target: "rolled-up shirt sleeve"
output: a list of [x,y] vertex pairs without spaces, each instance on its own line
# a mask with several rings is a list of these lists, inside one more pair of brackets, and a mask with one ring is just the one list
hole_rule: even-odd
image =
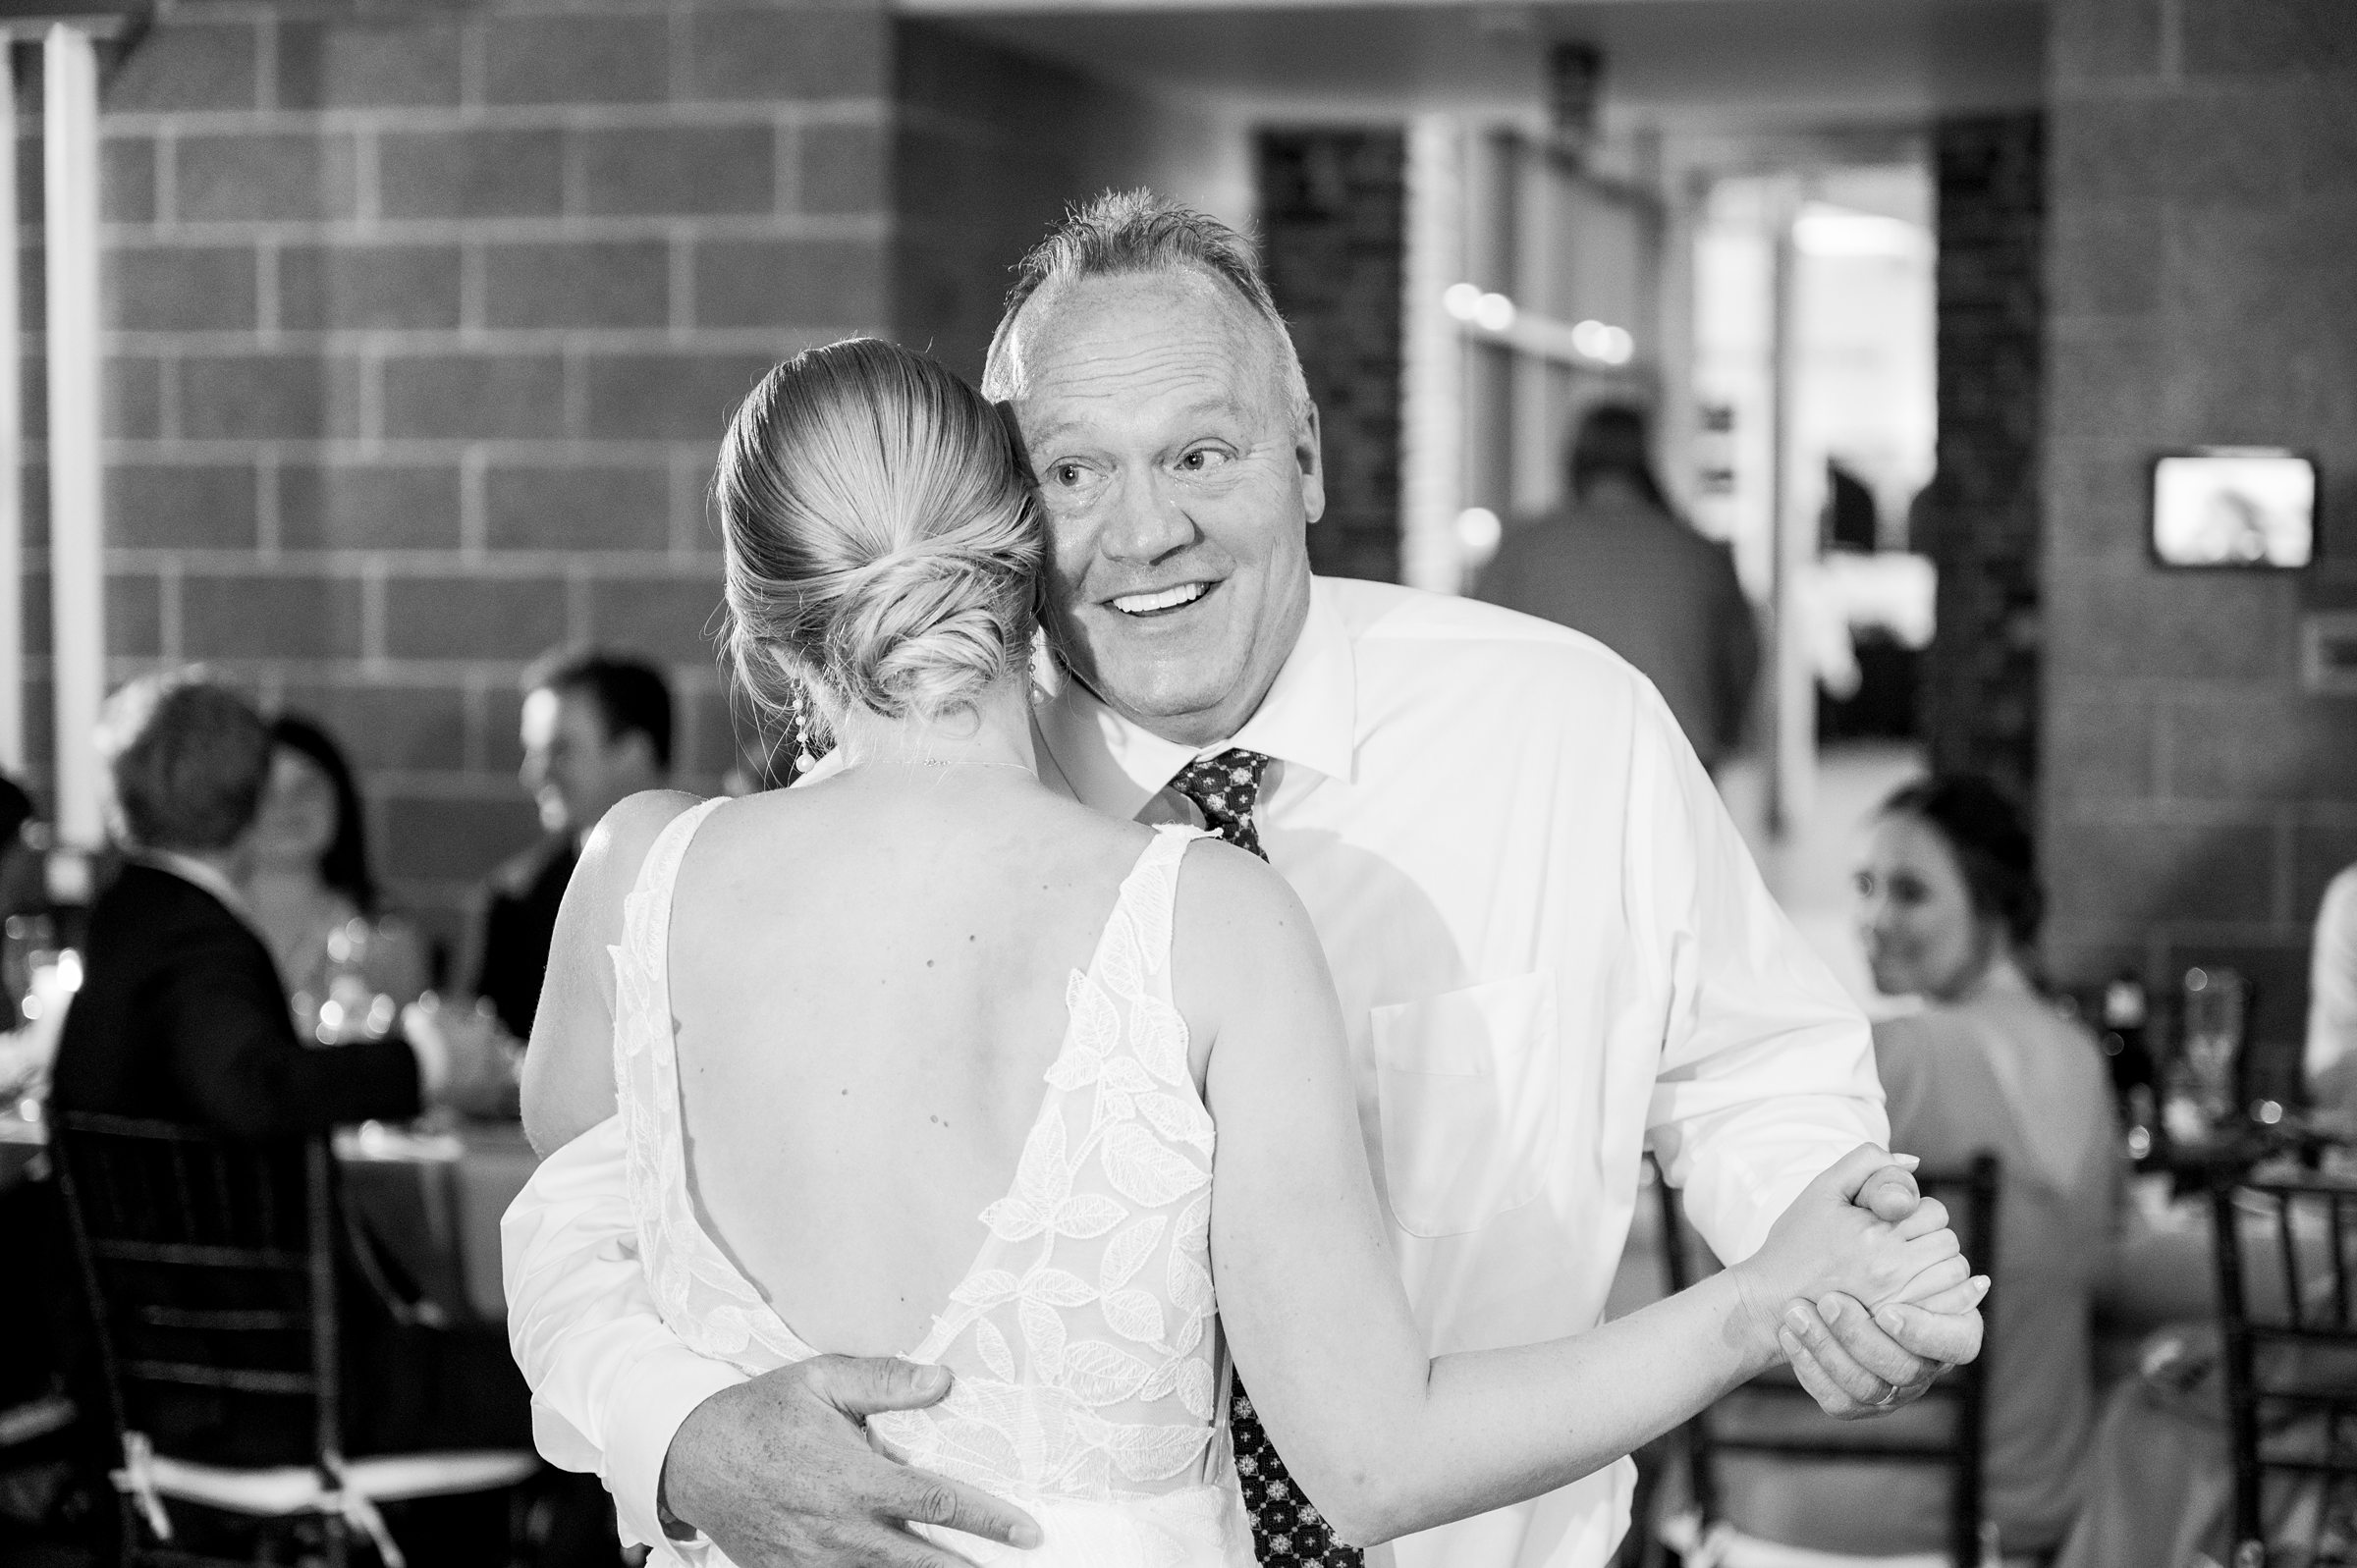
[[1637,962],[1660,966],[1652,979],[1667,1000],[1662,1052],[1647,1119],[1648,1142],[1697,1228],[1723,1260],[1735,1262],[1757,1251],[1775,1220],[1813,1178],[1860,1143],[1888,1144],[1889,1128],[1868,1022],[1772,898],[1714,786],[1659,698],[1646,685],[1633,721],[1626,877]]
[[637,1234],[628,1196],[626,1147],[619,1117],[598,1124],[545,1160],[502,1218],[503,1268],[511,1347],[532,1392],[533,1435],[542,1455],[560,1468],[597,1474],[613,1494],[627,1543],[660,1543],[693,1560],[698,1544],[665,1538],[656,1504],[665,1456],[682,1422],[710,1395],[748,1379],[744,1372],[689,1349],[663,1321],[640,1266]]

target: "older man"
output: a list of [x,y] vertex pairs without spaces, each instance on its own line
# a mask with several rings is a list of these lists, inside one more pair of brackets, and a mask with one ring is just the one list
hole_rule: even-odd
[[[1063,666],[1038,719],[1044,773],[1092,806],[1147,821],[1196,820],[1272,860],[1306,903],[1332,962],[1357,1064],[1363,1128],[1406,1284],[1436,1352],[1509,1344],[1582,1330],[1599,1319],[1651,1146],[1723,1255],[1747,1255],[1807,1181],[1853,1146],[1887,1136],[1866,1028],[1776,911],[1666,707],[1631,668],[1582,636],[1482,606],[1310,574],[1304,532],[1324,507],[1316,419],[1293,350],[1240,239],[1211,221],[1139,195],[1095,202],[1029,257],[992,348],[989,390],[1013,406],[1038,477],[1053,548],[1050,629]],[[530,1103],[526,1116],[552,1155],[508,1218],[511,1335],[537,1395],[544,1452],[605,1475],[631,1530],[712,1540],[739,1564],[950,1564],[958,1559],[897,1527],[919,1519],[1012,1541],[1020,1520],[996,1499],[894,1466],[866,1449],[857,1416],[938,1399],[947,1383],[929,1369],[827,1358],[749,1380],[690,1353],[663,1327],[638,1271],[619,1137]],[[1830,1297],[1833,1325],[1796,1303],[1786,1348],[1823,1403],[1841,1414],[1898,1402],[1979,1344],[1978,1317],[1888,1309],[1886,1335],[1854,1302]],[[1628,1518],[1626,1462],[1551,1496],[1395,1543],[1399,1564],[1584,1568],[1605,1561]],[[1350,1561],[1289,1491],[1240,1399],[1236,1439],[1264,1560]],[[608,1043],[540,1039],[533,1054],[608,1050]]]

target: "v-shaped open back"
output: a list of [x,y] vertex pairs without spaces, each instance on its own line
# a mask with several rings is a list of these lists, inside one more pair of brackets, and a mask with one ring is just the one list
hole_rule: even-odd
[[[1170,952],[1178,870],[1194,829],[1161,828],[1123,883],[1089,964],[1067,982],[1068,1025],[1009,1192],[980,1215],[989,1235],[909,1360],[945,1364],[956,1376],[951,1396],[931,1409],[878,1414],[868,1424],[900,1458],[1018,1501],[1048,1532],[1038,1561],[1130,1568],[1251,1568],[1251,1543],[1216,1411],[1219,1353],[1208,1249],[1214,1130],[1190,1072],[1187,1027],[1171,1000]],[[703,1226],[690,1199],[669,986],[668,932],[678,874],[689,841],[718,799],[684,812],[655,839],[628,901],[616,962],[615,1071],[641,1259],[663,1318],[689,1347],[755,1374],[821,1353],[792,1331]],[[979,1560],[1018,1555],[960,1535],[957,1547]]]

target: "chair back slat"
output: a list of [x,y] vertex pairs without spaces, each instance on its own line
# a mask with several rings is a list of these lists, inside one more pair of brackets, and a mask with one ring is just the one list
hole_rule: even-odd
[[[54,1116],[56,1166],[118,1432],[168,1432],[191,1423],[242,1433],[309,1432],[298,1451],[267,1455],[267,1463],[321,1462],[338,1447],[333,1167],[324,1139],[239,1140],[173,1123],[60,1110]],[[289,1400],[309,1407],[290,1422]]]
[[[1950,1472],[1948,1548],[1956,1568],[1972,1568],[1980,1562],[1985,1502],[1985,1444],[1992,1357],[1986,1343],[1981,1357],[1944,1375],[1924,1397],[1949,1404],[1953,1412],[1946,1443],[1876,1442],[1871,1433],[1807,1437],[1724,1436],[1715,1428],[1712,1410],[1701,1413],[1682,1429],[1694,1504],[1705,1532],[1724,1519],[1716,1462],[1721,1451],[1760,1454],[1797,1462],[1859,1460],[1944,1465]],[[1918,1189],[1946,1204],[1966,1256],[1992,1279],[1991,1298],[1995,1296],[2001,1165],[1995,1155],[1983,1153],[1960,1171],[1916,1171]],[[1661,1216],[1665,1272],[1672,1292],[1683,1290],[1717,1266],[1685,1223],[1678,1194],[1657,1175],[1654,1183]],[[1732,1397],[1809,1398],[1797,1384],[1759,1379]],[[1992,1307],[1985,1298],[1981,1310],[1986,1318]]]
[[[2351,1232],[2357,1228],[2357,1186],[2319,1174],[2238,1177],[2222,1172],[2211,1188],[2214,1245],[2234,1493],[2234,1562],[2238,1568],[2257,1568],[2293,1541],[2267,1540],[2268,1483],[2303,1480],[2316,1486],[2317,1506],[2280,1510],[2285,1527],[2303,1521],[2318,1534],[2308,1549],[2347,1530],[2357,1505],[2357,1313],[2352,1312]],[[2254,1249],[2275,1251],[2274,1265],[2252,1255]]]

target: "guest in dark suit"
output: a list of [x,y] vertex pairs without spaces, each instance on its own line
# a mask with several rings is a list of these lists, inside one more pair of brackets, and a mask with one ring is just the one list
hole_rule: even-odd
[[493,872],[479,897],[467,972],[475,995],[490,1002],[505,1030],[519,1041],[529,1038],[559,906],[584,838],[613,804],[635,792],[664,785],[669,778],[673,736],[672,697],[663,675],[644,662],[599,651],[559,651],[546,656],[525,674],[521,736],[524,755],[519,778],[537,806],[546,838]]
[[[275,746],[269,727],[241,695],[195,670],[134,680],[108,700],[98,736],[110,785],[109,818],[128,863],[91,911],[82,985],[68,1013],[52,1079],[56,1107],[192,1123],[245,1138],[304,1134],[365,1119],[411,1117],[452,1084],[482,1076],[484,1043],[408,1008],[399,1037],[314,1049],[301,1042],[269,948],[237,891]],[[452,1447],[529,1447],[529,1397],[496,1325],[434,1329],[398,1322],[361,1270],[341,1269],[339,1298],[345,1353],[345,1446],[353,1454]],[[160,1451],[234,1463],[277,1463],[308,1451],[308,1416],[297,1409],[257,1411],[251,1399],[193,1388],[154,1398],[145,1423]],[[503,1558],[506,1502],[496,1493],[400,1505],[387,1516],[417,1560],[447,1563]],[[582,1538],[543,1560],[611,1560],[614,1547],[595,1497],[574,1496],[566,1536]]]
[[197,673],[184,672],[131,682],[109,699],[99,739],[111,786],[110,817],[128,863],[92,908],[80,991],[68,1014],[53,1074],[53,1096],[58,1107],[193,1123],[244,1136],[295,1135],[366,1119],[412,1117],[449,1077],[447,1047],[427,1027],[329,1050],[308,1049],[298,1039],[268,946],[247,913],[237,887],[242,849],[269,771],[272,743],[269,729],[244,697]]

